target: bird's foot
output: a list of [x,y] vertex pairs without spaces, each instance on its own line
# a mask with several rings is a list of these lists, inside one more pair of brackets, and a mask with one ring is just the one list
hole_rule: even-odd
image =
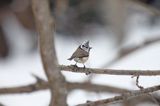
[[[88,72],[85,72],[86,75],[89,75],[91,72],[88,71]],[[83,64],[84,66],[83,69],[85,70],[86,68],[85,65]],[[87,70],[86,70],[87,71]]]
[[87,75],[91,74],[91,72],[87,71],[89,72],[84,73]]
[[76,62],[74,65],[70,65],[77,68],[78,67]]
[[76,64],[75,65],[71,65],[71,66],[76,67],[78,67]]
[[84,69],[86,68],[84,64],[83,70]]
[[84,64],[83,65],[83,69],[85,69],[86,68]]
[[73,66],[73,69],[75,72],[78,71],[78,67],[75,63],[75,65],[70,65]]

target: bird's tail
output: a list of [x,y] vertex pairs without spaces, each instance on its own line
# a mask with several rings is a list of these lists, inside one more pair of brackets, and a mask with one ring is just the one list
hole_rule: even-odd
[[71,57],[66,60],[70,60],[71,62],[72,58]]

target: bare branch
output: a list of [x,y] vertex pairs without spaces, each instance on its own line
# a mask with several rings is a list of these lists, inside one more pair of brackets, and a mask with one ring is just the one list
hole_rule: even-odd
[[[147,71],[129,70],[121,70],[105,69],[101,69],[85,68],[76,68],[76,72],[83,73],[89,72],[99,74],[103,74],[120,75],[147,75],[160,75],[160,71]],[[70,91],[74,89],[82,89],[90,91],[99,92],[113,92],[118,93],[127,92],[130,90],[118,88],[110,86],[102,85],[91,84],[85,83],[70,83],[69,81],[66,85],[69,92]],[[41,81],[37,81],[36,83],[20,87],[4,88],[0,88],[0,94],[9,94],[22,93],[26,93],[35,92],[33,91],[48,89],[49,87],[49,83],[40,78],[36,78],[39,79],[41,79]],[[60,66],[58,67],[62,70],[68,71],[75,72],[75,67],[71,66],[58,65]],[[53,84],[56,82],[52,83]]]
[[44,80],[36,75],[34,74],[30,74],[37,80],[35,81],[39,83],[44,82]]
[[[129,92],[130,90],[119,88],[114,87],[110,86],[103,85],[91,84],[88,85],[87,83],[72,83],[71,82],[67,83],[68,92],[69,91],[71,91],[76,89],[80,89],[89,91],[94,92],[103,92],[118,93],[122,93]],[[44,81],[46,82],[37,83],[32,84],[20,87],[3,88],[0,88],[0,95],[14,94],[29,93],[30,93],[41,90],[45,90],[49,88],[49,86],[48,82]],[[142,102],[144,100],[138,99],[139,100]],[[145,98],[145,101],[149,101],[148,99],[146,100]],[[145,97],[146,99],[146,96]]]
[[29,85],[18,87],[4,88],[0,88],[0,95],[1,95],[4,94],[2,95],[6,94],[10,94],[25,93],[31,93],[35,91],[44,90],[49,88],[49,84],[48,83],[44,81],[45,82],[31,84]]
[[140,90],[144,89],[144,87],[140,85],[139,84],[139,76],[140,78],[139,74],[136,79],[136,85]]
[[135,52],[140,49],[142,49],[154,43],[159,42],[160,42],[160,37],[158,37],[154,38],[145,40],[142,44],[136,46],[132,46],[120,49],[118,52],[118,56],[116,57],[108,63],[102,66],[103,67],[107,67],[113,64],[121,59],[122,59],[131,54]]
[[57,65],[58,65],[55,48],[54,43],[54,38],[53,34],[55,30],[55,23],[52,16],[51,15],[49,7],[49,0],[32,0],[32,6],[36,24],[37,30],[39,34],[40,51],[43,65],[45,72],[49,82],[51,94],[51,99],[50,106],[66,106],[66,99],[67,93],[66,95],[67,90],[65,86],[65,80],[63,76],[60,71],[58,71]]
[[103,92],[118,93],[123,93],[128,92],[131,90],[116,87],[104,85],[93,84],[89,83],[68,83],[68,88],[71,92],[71,90],[80,89],[92,92]]
[[[76,89],[80,89],[88,91],[97,92],[104,92],[117,93],[122,93],[131,91],[126,89],[115,87],[104,85],[93,84],[83,83],[73,83],[69,82],[66,84],[67,86],[68,91],[71,91]],[[36,91],[49,89],[49,83],[47,81],[43,81],[39,82],[39,81],[33,84],[28,85],[19,87],[14,87],[4,88],[0,88],[0,95],[12,94],[23,93],[31,93]]]
[[79,73],[83,73],[87,74],[85,73],[98,74],[103,74],[118,75],[130,75],[139,76],[137,75],[146,76],[154,76],[152,75],[156,76],[160,75],[160,70],[129,70],[113,69],[107,69],[93,68],[89,68],[75,67],[71,65],[70,66],[60,65],[59,66],[59,70],[73,72]]
[[124,93],[124,94],[120,96],[116,96],[112,98],[100,100],[87,102],[87,103],[76,105],[79,106],[96,106],[109,103],[112,103],[124,100],[130,99],[131,97],[135,97],[147,94],[153,92],[160,90],[160,85],[156,86],[155,86],[143,89],[144,90],[134,90],[128,93]]

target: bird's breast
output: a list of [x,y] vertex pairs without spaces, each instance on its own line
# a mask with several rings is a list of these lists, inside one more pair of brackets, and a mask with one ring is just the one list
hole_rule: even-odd
[[88,59],[88,57],[84,57],[80,58],[74,58],[74,62],[75,61],[79,63],[85,63]]

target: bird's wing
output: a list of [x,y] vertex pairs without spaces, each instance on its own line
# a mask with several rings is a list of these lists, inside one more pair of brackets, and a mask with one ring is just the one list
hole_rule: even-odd
[[76,57],[77,58],[88,57],[89,55],[89,53],[79,48],[77,48],[77,49],[72,55],[69,59],[70,60],[71,60]]

